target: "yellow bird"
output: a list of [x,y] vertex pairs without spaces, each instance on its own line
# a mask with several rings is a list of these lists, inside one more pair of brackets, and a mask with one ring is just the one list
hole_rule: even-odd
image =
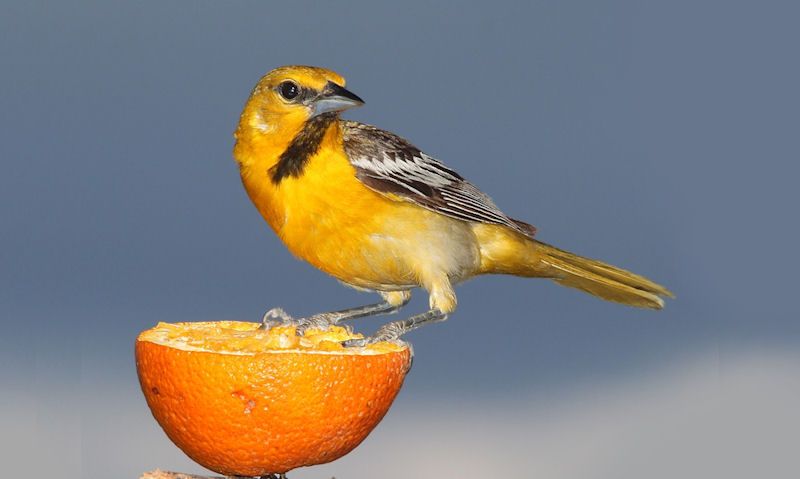
[[[363,343],[396,338],[420,325],[443,320],[457,308],[453,285],[481,274],[502,274],[546,278],[604,299],[638,307],[660,309],[664,304],[661,296],[673,296],[666,288],[625,270],[564,251],[534,239],[535,227],[506,216],[486,194],[448,167],[395,134],[369,125],[340,119],[340,112],[364,104],[359,97],[345,89],[345,79],[331,70],[307,66],[284,66],[267,73],[255,86],[243,110],[235,135],[234,156],[239,166],[243,185],[256,208],[293,254],[352,287],[379,292],[383,299],[380,303],[318,315],[295,321],[302,326],[332,324],[350,318],[395,312],[409,301],[411,288],[424,287],[429,293],[430,311],[386,324]],[[292,320],[278,309],[265,316],[266,326],[277,317]]]

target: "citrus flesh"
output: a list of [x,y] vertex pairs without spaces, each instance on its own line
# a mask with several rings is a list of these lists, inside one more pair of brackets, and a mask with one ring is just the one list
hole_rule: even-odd
[[162,323],[140,334],[136,343],[137,370],[142,390],[153,415],[171,440],[191,458],[208,469],[225,475],[256,476],[286,472],[297,467],[329,462],[342,456],[357,446],[387,413],[411,364],[412,353],[409,345],[401,341],[381,342],[361,347],[343,347],[340,342],[363,337],[344,328],[333,326],[326,330],[309,330],[299,337],[292,326],[280,326],[267,330],[259,329],[260,323],[222,321],[189,323]]

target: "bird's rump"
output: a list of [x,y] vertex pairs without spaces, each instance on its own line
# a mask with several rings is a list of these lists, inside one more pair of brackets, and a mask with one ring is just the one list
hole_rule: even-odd
[[464,221],[502,225],[532,238],[537,230],[531,225],[508,217],[495,205],[491,198],[450,168],[434,158],[424,153],[404,139],[390,132],[368,125],[350,121],[342,121],[344,147],[348,158],[356,170],[356,176],[367,187],[383,195],[398,197],[440,214]]

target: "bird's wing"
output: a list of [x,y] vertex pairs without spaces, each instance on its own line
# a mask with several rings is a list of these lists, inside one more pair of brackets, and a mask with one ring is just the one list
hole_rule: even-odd
[[384,195],[398,197],[443,215],[465,221],[503,225],[532,238],[536,230],[532,225],[509,218],[495,205],[491,198],[450,168],[424,153],[404,139],[394,134],[369,125],[348,121],[342,121],[344,147],[350,162],[356,169],[357,178],[369,188]]

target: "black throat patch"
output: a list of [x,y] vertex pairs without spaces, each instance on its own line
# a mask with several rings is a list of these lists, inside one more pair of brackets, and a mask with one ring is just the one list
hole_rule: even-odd
[[324,113],[309,119],[298,134],[294,137],[285,151],[281,154],[277,163],[270,168],[268,172],[274,184],[278,184],[287,176],[300,177],[309,159],[319,150],[320,144],[327,130],[336,119],[336,113]]

